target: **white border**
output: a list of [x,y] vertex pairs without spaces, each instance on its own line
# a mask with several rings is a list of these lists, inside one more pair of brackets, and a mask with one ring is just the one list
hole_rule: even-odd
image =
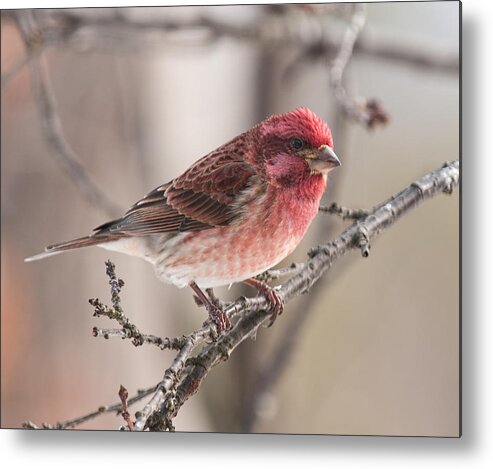
[[[38,468],[87,467],[218,467],[250,468],[275,466],[285,468],[323,466],[368,468],[444,467],[448,469],[468,467],[489,467],[493,458],[492,408],[493,398],[492,374],[493,364],[493,309],[491,305],[492,226],[491,179],[493,172],[493,152],[488,152],[493,127],[491,85],[493,81],[491,53],[493,41],[490,2],[482,0],[463,0],[464,37],[463,56],[463,101],[464,105],[463,122],[464,151],[463,168],[464,191],[463,202],[463,362],[464,415],[462,439],[436,439],[357,437],[291,437],[246,435],[168,434],[139,435],[93,432],[52,432],[0,431],[0,460],[3,467],[34,467]],[[41,2],[0,0],[0,8],[80,6],[101,6],[98,2],[45,1]],[[104,6],[145,5],[162,5],[170,2],[148,0],[144,2],[105,1]],[[195,4],[210,3],[197,0]]]

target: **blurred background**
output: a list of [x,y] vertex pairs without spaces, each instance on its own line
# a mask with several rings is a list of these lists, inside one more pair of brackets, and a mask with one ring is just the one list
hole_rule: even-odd
[[[371,3],[365,7],[337,4],[2,11],[1,31],[2,75],[1,132],[1,288],[1,427],[20,427],[24,420],[53,423],[71,419],[117,401],[120,383],[132,394],[159,381],[175,354],[149,346],[134,348],[129,341],[92,338],[92,326],[113,327],[108,320],[93,318],[89,297],[110,301],[104,262],[110,256],[125,284],[122,294],[124,311],[141,331],[165,337],[185,334],[200,326],[206,313],[195,305],[190,291],[159,283],[151,266],[140,260],[94,248],[69,253],[26,265],[22,259],[41,251],[48,244],[78,237],[124,210],[150,190],[178,175],[199,157],[272,114],[307,106],[327,120],[333,131],[336,151],[344,165],[332,173],[325,200],[354,208],[369,208],[394,194],[425,173],[459,157],[459,2]],[[199,393],[184,405],[174,423],[179,431],[368,434],[457,436],[459,427],[459,191],[450,196],[439,196],[419,207],[374,241],[369,259],[351,252],[306,296],[289,303],[275,325],[242,344],[227,361],[211,371]],[[348,97],[376,98],[389,116],[389,123],[371,128],[345,115],[329,72],[356,12],[365,22],[342,79]],[[302,244],[282,265],[305,260],[308,249],[337,235],[348,223],[322,213],[316,218]],[[121,416],[103,415],[80,426],[86,429],[115,429],[123,423]],[[215,290],[224,299],[254,293],[237,286]],[[60,152],[76,158],[81,164],[60,157]],[[145,400],[130,409],[134,412],[143,406]]]

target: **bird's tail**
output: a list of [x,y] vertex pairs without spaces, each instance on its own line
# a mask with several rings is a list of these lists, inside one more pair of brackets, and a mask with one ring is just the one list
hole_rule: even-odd
[[29,262],[38,260],[54,255],[70,250],[85,247],[97,245],[116,239],[113,237],[101,235],[94,234],[96,235],[87,236],[64,242],[49,246],[45,248],[44,252],[24,259],[25,262]]

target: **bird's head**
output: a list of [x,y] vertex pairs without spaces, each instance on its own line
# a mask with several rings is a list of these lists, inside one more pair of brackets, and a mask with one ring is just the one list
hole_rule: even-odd
[[290,185],[301,183],[314,176],[325,179],[328,173],[341,164],[333,149],[333,142],[330,129],[324,120],[307,108],[299,108],[291,112],[280,115],[275,115],[264,121],[258,127],[257,142],[257,163],[264,171],[268,179],[281,185]]

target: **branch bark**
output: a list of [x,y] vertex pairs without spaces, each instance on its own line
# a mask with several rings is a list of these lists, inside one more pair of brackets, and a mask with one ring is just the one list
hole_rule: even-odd
[[[295,297],[308,291],[334,263],[352,249],[360,249],[364,257],[368,255],[370,247],[370,241],[392,225],[404,215],[424,201],[441,192],[450,193],[459,181],[459,161],[454,161],[412,183],[410,186],[378,206],[362,221],[354,223],[333,241],[314,248],[309,252],[310,259],[306,261],[304,268],[281,286],[278,292],[286,303]],[[269,316],[265,298],[259,297],[242,300],[232,305],[228,310],[242,313],[241,319],[237,322],[232,331],[201,353],[195,365],[185,376],[177,389],[177,401],[173,415],[177,413],[179,409],[198,389],[202,381],[211,369],[231,353],[245,339],[255,334],[258,328]]]
[[[243,25],[233,25],[212,16],[200,15],[186,19],[175,19],[166,17],[134,20],[124,15],[92,15],[77,11],[66,9],[47,12],[37,12],[42,41],[41,48],[63,45],[85,50],[112,51],[123,51],[138,48],[151,42],[160,44],[164,42],[181,45],[205,46],[225,37],[257,44],[268,44],[274,48],[300,47],[303,51],[302,55],[318,61],[337,52],[339,48],[339,40],[321,27],[310,30],[303,29],[303,26],[293,27],[293,22],[285,21],[278,15],[265,15],[258,23]],[[387,39],[361,34],[354,43],[354,55],[374,58],[423,69],[428,69],[444,73],[459,73],[459,59],[455,51],[444,51],[434,47],[420,48],[405,42],[388,43]],[[8,84],[24,65],[35,59],[38,54],[28,50],[26,55],[12,66],[2,77],[2,91]],[[17,11],[2,11],[2,19],[17,21],[28,12]],[[181,41],[171,37],[178,31],[191,33],[191,39],[181,34]],[[202,34],[197,40],[197,32]]]
[[[122,50],[131,43],[137,46],[157,32],[162,34],[161,39],[170,40],[169,33],[202,31],[204,37],[197,45],[210,44],[223,36],[271,47],[297,47],[317,60],[335,57],[330,70],[332,89],[342,106],[347,105],[346,113],[371,127],[373,121],[357,108],[355,99],[347,94],[342,82],[344,72],[352,55],[370,56],[414,66],[432,68],[446,72],[457,72],[459,64],[456,56],[420,50],[370,39],[360,34],[364,19],[364,11],[356,9],[342,44],[323,28],[313,33],[295,29],[283,17],[267,15],[257,24],[237,26],[224,23],[212,17],[198,16],[185,21],[165,18],[133,21],[122,15],[106,16],[81,15],[71,10],[59,10],[53,18],[46,14],[33,15],[10,13],[10,17],[16,20],[26,45],[26,56],[2,77],[8,83],[25,64],[30,64],[34,92],[46,140],[52,147],[54,157],[90,202],[112,214],[120,212],[95,183],[65,138],[43,53],[48,46],[68,45],[73,46],[87,45],[102,50],[109,45]],[[267,300],[262,296],[240,299],[226,306],[227,315],[236,320],[233,329],[218,338],[213,326],[204,327],[182,337],[164,338],[143,334],[128,320],[120,306],[119,293],[122,285],[108,265],[113,309],[94,299],[95,316],[105,315],[119,323],[119,329],[93,328],[93,336],[128,338],[136,347],[147,344],[179,351],[159,383],[130,398],[122,393],[119,403],[102,407],[82,417],[53,425],[44,424],[40,427],[31,422],[24,423],[26,428],[71,428],[107,412],[125,413],[124,418],[130,430],[174,430],[172,420],[190,397],[197,392],[210,370],[228,357],[246,338],[255,336],[259,327],[270,317]],[[355,222],[333,241],[311,249],[306,262],[284,269],[273,270],[263,274],[264,279],[291,277],[276,289],[285,303],[308,290],[342,257],[353,249],[359,249],[365,258],[370,254],[370,242],[404,215],[425,200],[441,192],[449,192],[459,183],[459,162],[455,161],[423,177],[395,196],[369,210],[351,210],[335,205],[320,208],[322,212],[339,214],[343,219],[351,219]],[[128,413],[128,406],[139,401],[150,394],[154,394],[132,422]],[[379,113],[381,108],[371,107],[365,111]],[[367,105],[377,106],[368,100]]]
[[48,64],[44,55],[45,46],[43,37],[46,33],[38,23],[36,18],[30,11],[16,17],[19,31],[24,42],[30,67],[33,95],[37,106],[44,138],[51,150],[50,155],[73,182],[85,199],[95,207],[103,211],[110,217],[115,217],[122,213],[121,208],[110,199],[95,181],[65,137],[61,119],[58,113],[56,99],[52,89]]
[[[179,351],[171,364],[166,370],[162,380],[155,386],[125,401],[127,406],[150,394],[155,393],[141,411],[135,414],[136,418],[132,430],[141,431],[146,429],[157,430],[173,430],[172,420],[186,401],[198,391],[204,379],[214,366],[227,359],[230,355],[245,339],[255,336],[259,327],[270,318],[269,304],[263,295],[251,298],[241,298],[226,307],[226,312],[231,319],[237,319],[232,329],[211,343],[206,340],[214,337],[213,325],[202,328],[184,337],[177,347]],[[362,219],[357,220],[332,241],[313,248],[308,253],[309,258],[301,265],[296,266],[294,275],[276,289],[278,293],[285,303],[306,292],[341,258],[353,249],[359,249],[364,258],[370,253],[370,242],[404,216],[425,201],[441,193],[451,194],[454,187],[459,184],[459,160],[446,164],[416,181],[396,195],[377,205]],[[24,428],[69,428],[109,411],[123,412],[124,408],[121,402],[110,406],[104,406],[93,412],[77,419],[54,425],[44,424],[40,427],[31,422],[24,422]],[[119,282],[114,273],[110,272],[110,283],[112,287],[112,299],[119,305]],[[197,355],[191,356],[198,346],[204,346]]]
[[370,129],[379,124],[384,124],[388,122],[388,117],[387,113],[375,99],[368,99],[361,96],[353,96],[348,93],[343,83],[343,76],[353,54],[356,42],[361,33],[366,21],[366,8],[365,4],[351,4],[353,12],[350,20],[347,26],[338,52],[336,56],[333,60],[329,57],[330,64],[329,69],[329,82],[334,96],[338,103],[340,108],[348,118],[360,123]]

